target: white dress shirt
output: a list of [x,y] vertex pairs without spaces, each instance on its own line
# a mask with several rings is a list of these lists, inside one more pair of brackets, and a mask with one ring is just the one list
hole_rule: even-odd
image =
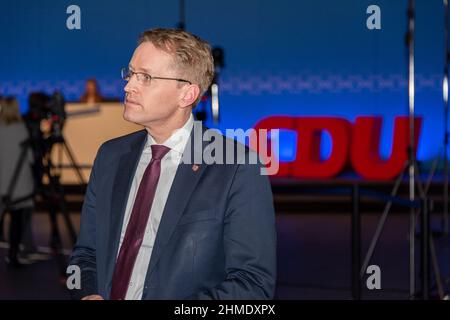
[[[162,145],[169,147],[170,151],[165,155],[161,161],[161,171],[152,206],[150,210],[150,215],[147,224],[143,241],[137,256],[131,277],[125,300],[137,300],[142,298],[145,279],[157,232],[168,196],[170,190],[185,147],[188,141],[194,122],[192,113],[182,128],[176,130]],[[151,159],[151,145],[156,144],[152,136],[148,134],[146,144],[140,158],[132,183],[127,203],[121,234],[119,248],[119,253],[123,241],[131,214],[135,199],[143,174]]]

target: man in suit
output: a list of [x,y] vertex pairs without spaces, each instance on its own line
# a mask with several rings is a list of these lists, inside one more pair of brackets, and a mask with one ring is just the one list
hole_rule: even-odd
[[[212,81],[214,70],[210,47],[206,42],[184,31],[168,29],[152,29],[142,34],[128,67],[122,70],[122,76],[127,82],[123,116],[126,120],[143,125],[146,129],[104,143],[100,148],[94,163],[82,210],[80,234],[69,262],[81,269],[81,288],[69,290],[73,298],[84,299],[273,299],[276,277],[276,234],[272,195],[268,177],[261,173],[261,163],[247,164],[242,159],[253,153],[246,147],[244,155],[234,155],[232,164],[219,161],[215,163],[195,163],[193,158],[208,149],[208,141],[195,141],[195,128],[192,110]],[[237,143],[231,140],[215,136],[226,146],[236,147]]]

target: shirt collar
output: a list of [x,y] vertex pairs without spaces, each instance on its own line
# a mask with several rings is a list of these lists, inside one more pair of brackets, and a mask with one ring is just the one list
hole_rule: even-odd
[[[181,155],[182,154],[190,136],[193,127],[194,119],[192,113],[191,113],[188,120],[186,122],[181,128],[175,130],[171,136],[165,141],[161,144],[168,147]],[[150,151],[153,144],[157,144],[153,138],[150,134],[148,134],[146,143],[144,151]]]

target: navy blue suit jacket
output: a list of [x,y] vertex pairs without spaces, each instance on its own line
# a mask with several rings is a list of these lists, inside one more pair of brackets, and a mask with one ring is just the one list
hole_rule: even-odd
[[[276,279],[276,235],[272,193],[268,177],[260,174],[261,164],[200,164],[198,170],[194,171],[191,164],[181,163],[178,167],[161,219],[144,284],[143,299],[273,299]],[[70,290],[71,296],[76,299],[93,294],[100,294],[105,300],[109,298],[115,261],[118,253],[120,236],[129,191],[136,168],[147,137],[147,132],[143,130],[104,143],[99,149],[91,174],[82,210],[80,233],[69,262],[81,268],[81,289]],[[237,143],[221,136],[224,146]],[[186,148],[193,148],[193,133]],[[204,142],[200,145],[205,148],[208,142]],[[244,153],[250,153],[247,147]]]

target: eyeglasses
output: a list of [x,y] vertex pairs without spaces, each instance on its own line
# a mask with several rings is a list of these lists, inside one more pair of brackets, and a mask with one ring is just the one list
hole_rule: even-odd
[[191,84],[193,83],[189,81],[184,79],[174,78],[162,77],[158,77],[152,76],[146,73],[140,72],[135,72],[131,70],[127,67],[123,67],[121,70],[121,76],[123,80],[128,81],[130,80],[133,75],[136,75],[136,78],[138,82],[142,85],[150,85],[152,79],[173,80],[187,83]]

